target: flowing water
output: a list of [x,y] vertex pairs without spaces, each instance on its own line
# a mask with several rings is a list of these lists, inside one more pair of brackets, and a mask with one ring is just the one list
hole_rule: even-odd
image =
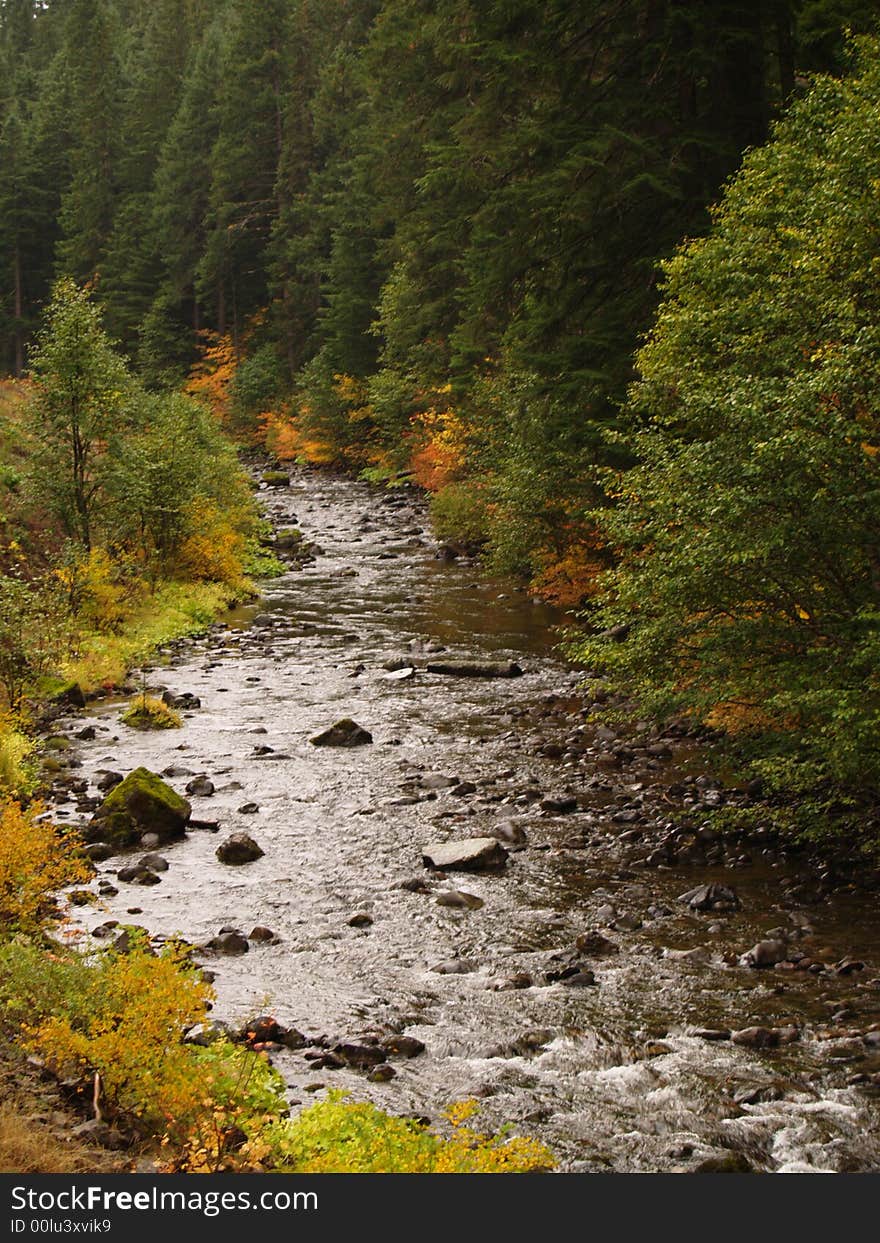
[[[233,958],[203,959],[216,975],[216,1017],[237,1023],[263,1012],[329,1043],[403,1031],[425,1042],[422,1056],[394,1060],[396,1078],[377,1084],[355,1069],[315,1069],[300,1050],[273,1054],[297,1108],[328,1088],[344,1088],[393,1112],[437,1118],[449,1102],[476,1096],[486,1127],[505,1123],[547,1141],[567,1170],[659,1171],[696,1168],[712,1158],[761,1170],[866,1170],[880,1165],[880,1054],[862,1035],[880,1019],[880,942],[873,896],[853,889],[799,910],[784,894],[796,864],[757,850],[749,866],[638,867],[639,822],[664,804],[662,792],[698,760],[679,745],[671,759],[642,749],[617,772],[599,766],[603,742],[577,689],[578,675],[553,650],[555,615],[505,583],[487,580],[474,566],[437,559],[420,500],[305,471],[265,499],[278,527],[297,525],[323,549],[314,563],[266,584],[260,605],[238,611],[202,639],[170,648],[150,680],[202,700],[178,730],[142,734],[119,725],[120,700],[100,700],[87,710],[97,737],[74,744],[74,776],[93,781],[99,770],[176,769],[169,782],[182,791],[192,775],[207,774],[216,787],[213,797],[192,799],[194,817],[220,822],[219,834],[197,829],[162,851],[171,866],[150,889],[117,882],[119,893],[75,914],[85,930],[113,918],[202,944],[225,926],[268,926],[280,939]],[[512,819],[528,836],[502,872],[434,878],[422,865],[423,848],[432,842],[479,836]],[[868,964],[854,975],[749,969],[735,961],[769,927],[793,928],[812,958],[831,963],[850,953]],[[602,929],[619,951],[592,961],[596,987],[546,982],[553,958],[589,929]],[[523,677],[487,680],[427,674],[423,666],[440,647],[445,659],[516,659]],[[698,1029],[745,1027],[797,1025],[799,1041],[765,1052],[700,1037]],[[708,879],[736,885],[742,909],[727,915],[691,914],[677,896]],[[372,731],[374,744],[353,749],[315,749],[308,739],[343,716]],[[231,868],[214,857],[218,842],[238,829],[251,832],[266,853],[257,862]],[[438,893],[453,887],[483,899],[481,910],[438,906]],[[576,795],[578,810],[560,815],[539,806],[544,796]],[[393,679],[383,665],[412,659],[415,676]],[[80,815],[61,787],[56,795],[62,815]],[[437,774],[475,785],[430,789]],[[112,879],[121,861],[100,863],[98,879]],[[456,960],[466,972],[442,975],[431,968]],[[417,877],[428,882],[423,893],[399,887]],[[79,731],[83,715],[61,725]]]

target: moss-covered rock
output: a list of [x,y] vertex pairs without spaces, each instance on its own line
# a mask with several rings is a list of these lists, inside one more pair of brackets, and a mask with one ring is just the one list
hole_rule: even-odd
[[103,841],[120,848],[137,843],[143,834],[155,834],[161,843],[182,836],[191,813],[191,804],[179,795],[158,776],[141,766],[132,772],[110,792],[96,812],[83,834],[87,842]]
[[294,551],[300,548],[303,544],[305,538],[302,531],[297,528],[284,528],[278,531],[275,541],[275,547],[283,551]]
[[280,470],[270,470],[263,473],[261,477],[264,484],[271,487],[288,487],[290,483],[290,476],[286,471]]

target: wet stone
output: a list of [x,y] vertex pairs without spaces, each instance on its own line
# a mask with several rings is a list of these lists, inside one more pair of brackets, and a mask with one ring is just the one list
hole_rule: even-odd
[[437,870],[449,871],[454,870],[488,870],[502,868],[507,860],[507,853],[495,838],[474,838],[460,841],[433,844],[425,849],[422,859],[424,866]]
[[318,747],[355,747],[369,744],[373,742],[372,734],[350,718],[344,718],[326,730],[310,739],[312,745]]
[[255,861],[263,856],[264,852],[255,840],[247,833],[241,832],[233,834],[216,849],[216,856],[220,862],[230,865],[240,865]]

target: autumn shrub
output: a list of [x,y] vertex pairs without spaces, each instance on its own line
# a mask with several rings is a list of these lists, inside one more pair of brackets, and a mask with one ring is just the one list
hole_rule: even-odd
[[203,580],[239,586],[243,581],[247,544],[244,532],[231,521],[228,513],[215,501],[200,497],[192,503],[186,515],[188,532],[180,544],[177,556],[178,569],[184,577],[194,580]]
[[143,584],[133,577],[128,566],[112,557],[105,547],[93,547],[87,554],[73,545],[57,568],[56,573],[67,597],[77,625],[82,629],[111,632],[117,630],[129,614],[136,599],[143,594]]
[[13,710],[19,709],[27,691],[39,677],[51,671],[65,649],[67,638],[63,603],[56,583],[50,579],[28,582],[16,577],[0,575],[0,689],[5,695],[7,706]]
[[79,636],[77,650],[61,662],[61,670],[69,681],[78,683],[84,691],[118,685],[131,667],[143,662],[153,651],[174,639],[203,632],[224,608],[228,607],[248,590],[244,584],[222,584],[214,582],[172,582],[158,583],[153,593],[148,593],[127,618],[123,629],[114,634],[94,632]]
[[138,696],[121,716],[122,723],[132,728],[142,730],[159,730],[180,728],[182,724],[180,714],[159,698],[144,693]]
[[76,853],[78,841],[73,831],[62,830],[40,816],[38,806],[25,809],[8,797],[0,799],[0,937],[18,932],[32,934],[39,930],[52,910],[50,895],[64,886],[88,880],[90,870],[84,859]]
[[542,1144],[530,1138],[483,1134],[466,1125],[476,1107],[474,1102],[464,1102],[448,1110],[449,1135],[445,1136],[416,1121],[384,1113],[371,1104],[349,1102],[343,1093],[333,1092],[289,1121],[281,1121],[267,1131],[266,1137],[276,1168],[299,1173],[519,1173],[551,1169],[555,1163],[552,1153]]
[[164,1140],[169,1167],[208,1173],[236,1160],[245,1143],[256,1147],[266,1127],[284,1111],[283,1082],[263,1056],[222,1040],[206,1048],[182,1042],[185,1028],[205,1018],[212,993],[180,947],[168,946],[159,954],[152,953],[143,935],[131,929],[131,946],[125,953],[108,950],[87,957],[73,952],[48,953],[34,945],[13,944],[0,948],[0,1017],[20,1029],[25,1047],[42,1058],[60,1075],[86,1078],[98,1073],[104,1110],[119,1113]]
[[0,797],[7,796],[22,798],[32,794],[37,780],[37,766],[34,756],[34,743],[19,726],[14,718],[0,714]]

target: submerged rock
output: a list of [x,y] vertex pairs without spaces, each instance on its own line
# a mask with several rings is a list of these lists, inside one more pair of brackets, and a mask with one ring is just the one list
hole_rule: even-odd
[[104,842],[119,847],[135,844],[144,834],[152,834],[158,843],[182,837],[191,814],[191,805],[158,776],[141,766],[114,787],[106,797],[82,833],[87,842]]
[[353,747],[372,743],[373,738],[371,733],[349,718],[344,718],[326,730],[310,739],[312,745],[318,747]]
[[484,901],[477,896],[463,891],[451,890],[443,890],[437,897],[436,901],[439,906],[457,909],[477,910],[484,906]]
[[509,854],[495,838],[482,837],[444,843],[431,844],[423,853],[423,865],[436,870],[481,870],[502,868],[506,863]]

